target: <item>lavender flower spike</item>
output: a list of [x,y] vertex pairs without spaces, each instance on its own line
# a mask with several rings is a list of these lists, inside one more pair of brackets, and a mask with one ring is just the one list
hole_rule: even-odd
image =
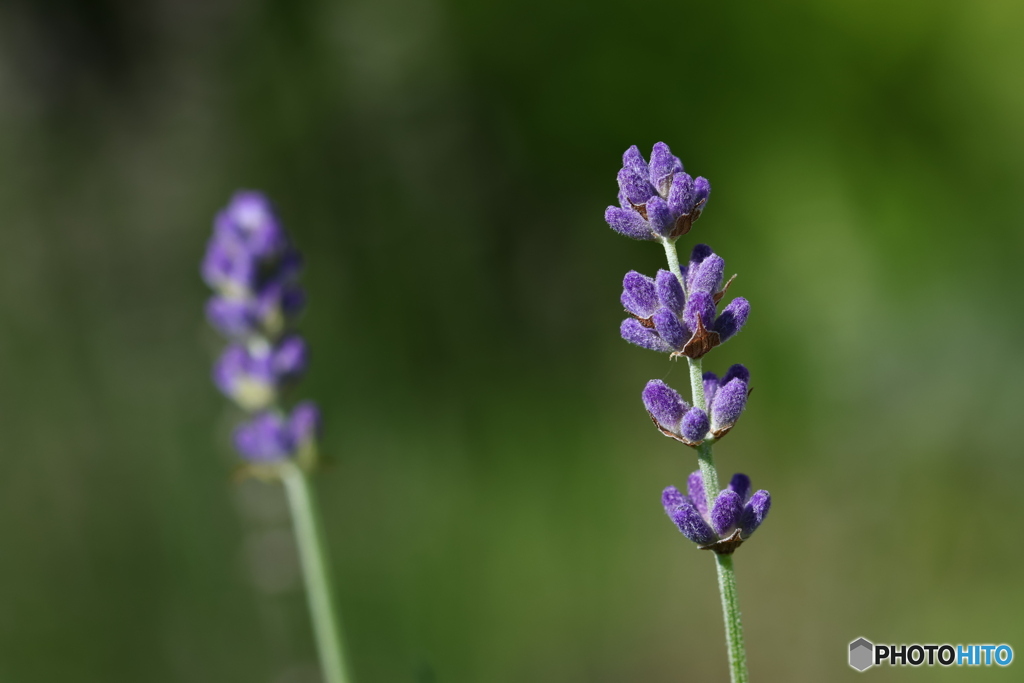
[[682,164],[664,142],[654,144],[649,165],[636,146],[630,147],[623,156],[623,166],[617,175],[620,207],[609,206],[605,213],[605,220],[613,230],[633,239],[655,241],[664,239],[673,240],[687,233],[702,211],[710,192],[710,184],[702,176],[695,180],[684,171]]
[[682,271],[682,280],[667,270],[661,270],[654,279],[633,271],[626,274],[621,301],[630,318],[623,322],[620,329],[621,335],[626,341],[648,349],[697,359],[736,334],[746,321],[750,307],[746,299],[738,298],[730,302],[720,315],[717,308],[733,280],[724,281],[725,261],[705,245],[699,244],[694,247],[689,264]]
[[700,471],[695,471],[688,479],[688,494],[683,494],[674,487],[669,487],[662,493],[662,503],[666,512],[684,535],[703,549],[709,549],[724,555],[732,554],[761,524],[769,511],[771,503],[769,492],[760,490],[750,495],[750,479],[742,474],[734,475],[729,487],[720,492],[710,510],[705,503],[703,481]]

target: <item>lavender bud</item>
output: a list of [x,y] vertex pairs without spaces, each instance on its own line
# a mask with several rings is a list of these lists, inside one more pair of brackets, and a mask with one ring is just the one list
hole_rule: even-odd
[[669,207],[674,216],[679,216],[689,214],[694,202],[693,198],[694,188],[693,178],[688,174],[684,172],[678,172],[673,176],[667,197]]
[[703,440],[707,434],[710,425],[708,417],[704,410],[697,407],[693,407],[683,415],[680,427],[680,432],[682,437],[688,442],[697,443]]
[[712,405],[715,394],[719,385],[719,381],[717,375],[712,372],[704,372],[702,376],[703,380],[704,393],[705,397],[705,402],[708,406]]
[[620,327],[620,334],[623,339],[632,344],[654,351],[666,353],[672,352],[674,349],[667,344],[658,334],[654,329],[648,328],[643,326],[640,321],[634,318],[627,318],[622,323]]
[[644,319],[651,317],[658,306],[658,299],[656,292],[655,281],[651,278],[631,270],[623,279],[623,292],[620,299],[625,309],[631,314]]
[[681,504],[668,511],[669,516],[686,538],[700,545],[705,545],[715,542],[717,538],[711,528],[697,509],[689,500],[684,498]]
[[708,510],[701,472],[698,470],[690,474],[687,481],[687,493],[702,516],[708,517]]
[[663,491],[662,498],[662,504],[666,511],[669,515],[673,509],[684,503],[684,497],[677,488],[673,486],[669,486]]
[[631,208],[624,208],[609,206],[605,213],[605,220],[613,230],[629,238],[640,240],[653,240],[657,237],[652,231],[649,223],[636,211]]
[[305,401],[294,406],[289,422],[289,430],[294,443],[301,448],[315,441],[321,432],[321,417],[319,409],[313,401]]
[[668,145],[663,142],[658,142],[653,146],[649,167],[649,181],[663,197],[667,196],[674,173],[683,172],[683,166],[680,160],[672,154]]
[[713,329],[719,333],[721,341],[723,342],[735,335],[742,327],[745,323],[749,314],[750,306],[748,301],[742,297],[738,297],[730,302],[714,322]]
[[731,529],[737,525],[744,510],[742,498],[732,489],[725,489],[719,493],[711,512],[711,524],[716,533],[720,536],[726,536]]
[[245,410],[258,410],[268,407],[274,400],[276,393],[276,378],[271,367],[271,355],[269,350],[261,353],[253,353],[242,345],[235,344],[228,347],[214,367],[213,377],[215,383],[225,395],[234,400]]
[[686,284],[687,291],[691,291],[693,287],[692,283],[699,271],[700,264],[707,258],[713,254],[712,248],[705,244],[697,244],[693,247],[687,269]]
[[[712,294],[716,293],[722,284],[725,266],[724,259],[715,254],[712,254],[702,261],[697,271],[692,277],[692,283],[690,287],[690,292],[700,291]],[[704,321],[710,326],[709,321]]]
[[680,322],[679,318],[669,309],[663,307],[658,309],[652,317],[653,322],[658,334],[672,349],[680,349],[687,341],[691,335],[690,331],[685,328]]
[[212,326],[227,337],[234,338],[246,337],[256,332],[259,324],[255,310],[250,301],[216,295],[210,298],[206,305],[206,316]]
[[697,323],[698,315],[704,326],[709,329],[715,317],[715,303],[711,294],[701,291],[691,291],[687,300],[683,316],[683,320],[690,331],[696,332],[698,327]]
[[617,178],[621,191],[629,202],[635,205],[643,205],[655,194],[654,187],[650,184],[648,166],[635,144],[627,150],[623,157],[623,167],[619,172]]
[[201,265],[201,274],[205,282],[213,289],[230,296],[244,296],[255,285],[257,266],[255,259],[249,252],[237,247],[233,248],[222,240],[213,237],[209,243]]
[[308,363],[308,352],[306,342],[300,337],[293,335],[282,340],[274,351],[271,362],[272,369],[276,381],[280,382],[297,378],[305,371]]
[[680,430],[680,422],[689,407],[680,394],[660,380],[649,380],[642,393],[642,399],[647,410],[655,420],[659,426],[668,431],[677,434]]
[[647,202],[646,207],[647,217],[651,229],[655,232],[665,237],[670,236],[675,226],[675,218],[670,211],[667,203],[660,197],[654,196]]
[[762,523],[770,510],[771,504],[770,494],[765,490],[758,490],[750,499],[745,506],[742,513],[739,524],[741,528],[741,532],[744,539],[748,538]]
[[750,496],[751,484],[750,478],[746,475],[741,473],[736,473],[733,476],[728,487],[739,495],[741,502],[746,502]]
[[263,412],[256,415],[250,420],[237,428],[234,435],[234,444],[239,453],[245,458],[252,461],[263,462],[278,460],[286,458],[293,452],[294,444],[289,427],[282,418],[276,414],[268,412]]
[[720,386],[716,393],[714,401],[711,407],[711,431],[717,437],[725,434],[739,418],[746,404],[748,384],[739,378],[734,378],[724,385]]
[[719,382],[723,386],[733,379],[737,378],[748,384],[749,384],[750,374],[749,370],[741,364],[733,364],[727,371]]
[[694,181],[694,187],[693,191],[694,195],[694,206],[701,210],[709,198],[711,187],[709,181],[703,177],[697,177]]
[[680,281],[674,274],[669,271],[663,269],[658,271],[655,283],[655,289],[658,302],[662,305],[666,307],[678,316],[682,314],[685,303],[685,296]]
[[252,191],[240,191],[235,194],[227,207],[218,214],[215,221],[215,238],[236,245],[256,258],[262,260],[275,258],[281,254],[287,246],[287,241],[283,230],[267,197],[261,193]]

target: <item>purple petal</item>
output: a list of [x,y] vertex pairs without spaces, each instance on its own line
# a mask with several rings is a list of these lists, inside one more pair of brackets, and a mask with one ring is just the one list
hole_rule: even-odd
[[319,436],[321,429],[321,415],[319,409],[313,401],[305,401],[296,405],[289,420],[289,430],[294,443],[301,446],[309,443]]
[[711,405],[712,403],[719,384],[718,378],[716,374],[712,372],[704,372],[702,376],[706,405]]
[[268,198],[261,193],[252,191],[239,191],[233,197],[230,203],[215,218],[215,233],[218,238],[226,240],[238,245],[256,258],[265,260],[277,257],[287,246],[286,236]]
[[660,380],[649,380],[642,393],[642,399],[646,408],[662,428],[672,432],[678,434],[680,422],[689,406],[679,393]]
[[667,353],[675,350],[666,344],[654,329],[644,327],[636,318],[628,318],[621,323],[620,330],[620,334],[623,339],[630,343],[650,350]]
[[743,539],[748,538],[762,523],[770,510],[771,504],[770,494],[765,490],[757,490],[753,495],[744,508],[740,521],[741,532]]
[[213,374],[214,383],[220,391],[230,398],[235,396],[239,382],[243,380],[246,373],[248,354],[244,346],[237,344],[232,344],[226,348],[214,365]]
[[658,271],[655,283],[655,290],[658,302],[663,306],[669,309],[678,316],[682,314],[685,303],[685,297],[680,280],[672,273],[663,269]]
[[293,450],[294,444],[288,426],[280,416],[270,412],[258,413],[248,422],[243,424],[236,429],[234,436],[234,444],[239,453],[246,459],[263,462],[283,459],[289,456]]
[[606,209],[605,220],[612,229],[625,236],[639,240],[654,240],[655,236],[648,222],[636,211],[630,208],[622,208],[610,206]]
[[648,166],[635,144],[623,155],[623,168],[619,171],[617,178],[620,189],[629,202],[635,205],[645,204],[655,193],[653,186],[650,184]]
[[665,237],[669,236],[673,231],[675,222],[675,218],[671,213],[667,203],[661,197],[655,196],[650,199],[646,205],[647,216],[652,230]]
[[300,337],[294,335],[286,338],[279,344],[272,357],[272,366],[274,374],[280,380],[294,379],[305,371],[308,361],[308,352],[306,342]]
[[708,514],[708,510],[701,472],[699,470],[690,474],[687,481],[687,488],[688,494],[694,505],[705,518]]
[[663,491],[662,498],[662,504],[667,513],[671,514],[672,509],[673,509],[684,503],[684,497],[677,488],[673,486],[669,486]]
[[700,545],[705,545],[715,542],[717,538],[711,528],[694,505],[688,500],[684,498],[682,503],[668,512],[669,516],[686,538]]
[[690,292],[699,291],[707,292],[713,294],[717,292],[721,286],[723,278],[725,266],[724,260],[716,254],[712,254],[702,261],[697,271],[692,277],[690,288]]
[[751,481],[747,475],[740,473],[736,473],[732,478],[729,485],[729,489],[735,491],[739,496],[741,500],[745,502],[749,497],[751,488]]
[[654,146],[651,154],[649,168],[649,178],[651,183],[662,196],[666,196],[674,173],[683,171],[683,166],[680,160],[672,154],[668,145],[663,142],[658,142]]
[[676,314],[667,308],[663,307],[657,310],[651,318],[659,335],[672,349],[681,349],[689,339],[691,334],[682,324]]
[[684,172],[678,172],[673,176],[668,192],[667,198],[669,207],[674,216],[678,216],[688,214],[692,210],[694,203],[694,182],[691,176]]
[[252,303],[246,300],[226,297],[216,295],[210,298],[206,305],[206,316],[211,325],[227,337],[243,337],[253,334],[258,326],[257,316]]
[[711,524],[716,533],[720,536],[726,536],[731,529],[737,525],[744,510],[742,498],[734,490],[726,489],[719,493],[711,512]]
[[719,388],[711,408],[711,429],[713,433],[730,428],[739,418],[746,404],[748,384],[739,378],[734,378]]
[[710,328],[715,318],[715,304],[712,294],[707,292],[691,290],[687,300],[683,316],[683,320],[688,328],[693,331],[697,331],[697,317],[699,313],[705,328]]
[[692,290],[692,283],[699,270],[699,266],[703,261],[714,253],[708,245],[704,244],[696,244],[693,248],[687,269],[686,282],[687,291]]
[[623,282],[623,292],[620,300],[627,311],[643,319],[651,317],[659,304],[656,294],[655,280],[635,271],[631,271],[625,275]]
[[710,425],[708,417],[704,411],[697,407],[692,407],[682,418],[680,428],[680,432],[683,437],[689,441],[694,442],[698,442],[703,440],[707,434]]
[[741,364],[735,364],[730,367],[722,378],[719,383],[723,386],[733,379],[737,378],[749,384],[750,373],[748,369]]
[[749,315],[750,307],[749,303],[744,297],[738,297],[730,302],[714,322],[713,329],[719,333],[720,337],[720,341],[724,342],[736,334],[742,327],[745,323]]

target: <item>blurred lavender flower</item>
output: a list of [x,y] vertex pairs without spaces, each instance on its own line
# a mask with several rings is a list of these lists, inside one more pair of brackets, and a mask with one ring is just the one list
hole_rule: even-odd
[[630,238],[642,240],[675,239],[689,231],[693,222],[698,219],[710,194],[710,185],[704,177],[694,179],[684,171],[682,164],[665,143],[661,142],[654,145],[649,164],[635,145],[629,148],[623,156],[623,167],[617,175],[620,207],[610,206],[605,211],[605,220],[612,229]]
[[734,277],[723,283],[725,262],[706,245],[700,243],[694,247],[689,264],[681,269],[682,281],[667,270],[659,270],[655,279],[630,270],[625,277],[620,301],[631,317],[624,320],[620,327],[620,334],[626,341],[648,349],[697,359],[733,336],[742,328],[749,314],[749,302],[744,298],[738,297],[730,302],[721,313],[717,314],[717,305],[723,299]]
[[752,535],[767,515],[771,505],[770,493],[762,489],[751,494],[751,481],[745,474],[735,473],[728,487],[720,492],[710,509],[707,504],[701,471],[695,471],[688,478],[686,495],[670,485],[662,494],[662,503],[668,515],[686,537],[704,549],[710,549],[720,554],[730,554]]
[[301,257],[291,244],[269,200],[262,193],[240,190],[217,216],[201,269],[202,277],[215,292],[207,304],[206,310],[209,323],[234,342],[227,347],[214,367],[213,378],[217,387],[244,410],[255,414],[236,431],[234,442],[237,450],[248,461],[264,463],[277,461],[302,453],[312,455],[319,423],[319,415],[314,404],[299,404],[289,419],[278,406],[280,392],[284,386],[300,377],[306,368],[308,352],[304,339],[287,330],[305,304],[304,291],[296,282],[301,266]]

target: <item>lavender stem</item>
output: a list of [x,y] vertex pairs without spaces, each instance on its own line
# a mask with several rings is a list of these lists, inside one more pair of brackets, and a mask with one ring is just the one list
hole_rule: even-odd
[[[746,659],[734,569],[731,555],[716,554],[718,581],[722,602],[731,679],[732,683],[748,683],[749,677],[746,665]],[[712,449],[712,439],[707,439],[698,448],[698,458],[706,499],[710,504],[717,499],[719,492],[718,476],[714,463]],[[704,393],[702,359],[687,358],[688,362],[693,405],[703,410],[708,410]],[[674,239],[661,238],[670,270],[679,280],[685,291],[685,279],[682,275]]]
[[281,479],[285,487],[293,519],[295,534],[305,581],[307,596],[325,683],[349,683],[341,639],[340,627],[334,605],[331,584],[323,542],[322,529],[313,494],[306,473],[290,459],[279,463]]

